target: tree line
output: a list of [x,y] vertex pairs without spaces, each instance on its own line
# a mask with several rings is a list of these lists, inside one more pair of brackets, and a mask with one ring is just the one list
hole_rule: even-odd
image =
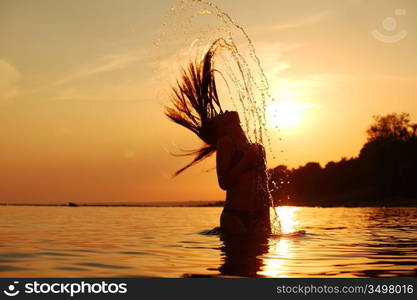
[[318,162],[310,162],[303,166],[291,169],[284,165],[280,165],[270,170],[270,184],[275,204],[281,205],[336,206],[413,206],[417,205],[417,124],[411,124],[409,113],[391,114],[374,116],[374,121],[367,130],[367,141],[362,147],[358,156],[329,162],[323,168]]

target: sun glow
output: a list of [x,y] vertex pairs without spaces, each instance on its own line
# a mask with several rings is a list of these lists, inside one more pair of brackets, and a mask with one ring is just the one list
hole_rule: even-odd
[[270,127],[280,127],[287,128],[292,127],[298,125],[301,121],[301,113],[302,105],[291,101],[275,101],[268,104],[266,109],[267,113],[267,122]]

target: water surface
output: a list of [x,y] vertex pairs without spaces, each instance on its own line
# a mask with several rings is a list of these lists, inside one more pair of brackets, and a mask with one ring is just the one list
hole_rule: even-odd
[[0,206],[0,277],[54,277],[145,276],[168,277],[201,276],[321,277],[359,277],[416,276],[417,266],[417,208],[321,208],[285,207],[280,210],[285,235],[259,239],[238,238],[225,240],[216,235],[201,234],[217,225],[221,208],[214,207],[24,207]]

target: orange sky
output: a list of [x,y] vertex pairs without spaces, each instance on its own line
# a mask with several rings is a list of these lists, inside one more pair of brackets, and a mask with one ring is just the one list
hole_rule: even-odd
[[[189,160],[171,156],[169,152],[197,148],[201,143],[192,134],[166,120],[162,107],[168,100],[164,89],[170,84],[160,78],[168,78],[167,74],[155,74],[157,64],[153,44],[168,9],[175,1],[70,1],[19,2],[5,0],[0,3],[0,203],[124,202],[222,200],[225,195],[217,186],[214,162],[210,159],[174,179],[169,177]],[[216,3],[243,26],[251,38],[269,81],[272,96],[278,100],[296,103],[300,108],[299,124],[278,131],[272,127],[269,132],[276,158],[268,161],[269,166],[284,164],[295,167],[310,161],[318,161],[323,165],[328,161],[357,155],[366,138],[365,131],[372,120],[372,115],[394,112],[410,112],[413,121],[417,121],[417,5],[415,1],[239,1],[226,0]],[[406,36],[393,43],[387,43],[373,36],[373,29],[390,38],[406,31]],[[168,60],[172,67],[178,65]]]

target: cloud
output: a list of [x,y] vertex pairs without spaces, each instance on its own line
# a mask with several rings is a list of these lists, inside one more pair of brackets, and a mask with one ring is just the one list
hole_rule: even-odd
[[7,62],[3,60],[0,60],[0,100],[10,99],[17,95],[18,91],[18,89],[16,86],[17,81],[20,79],[20,73],[16,70],[17,69]]
[[368,80],[373,81],[386,81],[384,80],[391,81],[416,81],[417,77],[409,76],[394,76],[381,74],[377,74],[371,73],[367,74],[361,73],[354,74],[328,73],[315,73],[317,74],[312,74],[306,77],[311,81],[320,82],[348,81],[364,81]]
[[130,52],[120,53],[109,55],[104,56],[99,59],[95,64],[88,66],[84,67],[70,75],[58,81],[53,84],[55,86],[63,85],[72,81],[83,78],[100,73],[108,72],[126,67],[132,63],[140,61],[146,59],[146,54],[142,51],[132,51]]
[[31,95],[50,91],[55,89],[59,92],[60,96],[54,98],[60,98],[65,99],[69,97],[81,98],[86,99],[91,95],[84,95],[73,86],[72,82],[82,79],[84,80],[91,76],[99,74],[113,71],[125,68],[134,63],[148,59],[147,53],[143,50],[133,50],[131,51],[121,52],[103,56],[91,63],[80,67],[74,71],[68,73],[70,74],[54,81],[51,81],[46,84],[33,89],[27,90],[23,93],[26,95]]
[[53,100],[78,101],[130,101],[147,100],[151,98],[147,80],[143,81],[136,80],[138,81],[128,81],[120,83],[116,83],[106,84],[102,86],[93,85],[86,87],[82,87],[67,85],[56,90],[53,96]]
[[294,20],[289,21],[285,23],[271,25],[269,26],[263,27],[262,30],[267,30],[274,31],[288,29],[303,27],[313,25],[319,23],[323,20],[328,17],[334,13],[334,11],[328,10],[324,10],[326,11],[319,12]]

